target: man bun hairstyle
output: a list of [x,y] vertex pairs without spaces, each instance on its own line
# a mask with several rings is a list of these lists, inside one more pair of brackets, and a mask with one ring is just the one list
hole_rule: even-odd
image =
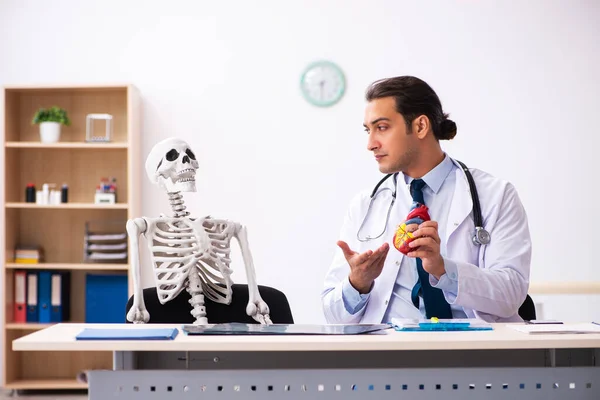
[[457,131],[457,127],[455,122],[447,118],[449,114],[445,114],[445,117],[440,126],[440,133],[439,138],[437,135],[438,140],[449,140],[453,139],[456,135]]
[[414,119],[422,115],[427,116],[432,127],[434,135],[437,140],[451,140],[456,136],[457,130],[456,123],[448,118],[450,115],[443,112],[441,103],[436,93],[427,83],[420,79],[413,76],[398,76],[379,80],[372,83],[368,88],[365,96],[367,101],[371,101],[377,99],[387,97],[394,97],[396,105],[397,112],[403,115],[409,130]]

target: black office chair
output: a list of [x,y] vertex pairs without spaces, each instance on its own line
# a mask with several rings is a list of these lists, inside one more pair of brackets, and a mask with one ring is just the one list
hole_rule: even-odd
[[[163,305],[159,301],[155,287],[143,289],[144,303],[150,315],[149,323],[172,323],[191,324],[196,320],[190,313],[192,307],[189,302],[190,296],[188,292],[184,290],[175,298]],[[205,297],[205,305],[208,322],[212,324],[221,323],[259,323],[246,314],[246,307],[249,299],[248,286],[244,284],[233,284],[233,292],[231,304],[227,305],[214,302]],[[271,287],[258,285],[260,294],[269,307],[270,311],[269,317],[273,323],[288,324],[294,323],[289,303],[284,293]],[[133,296],[131,296],[126,306],[126,314],[133,305]]]
[[535,305],[532,299],[529,295],[527,295],[525,300],[518,310],[519,315],[523,320],[528,321],[536,319],[536,314]]

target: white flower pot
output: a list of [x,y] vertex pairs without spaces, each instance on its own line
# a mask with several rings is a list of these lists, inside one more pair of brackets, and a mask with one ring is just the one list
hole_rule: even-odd
[[59,141],[61,124],[57,122],[40,122],[40,138],[42,143],[54,143]]

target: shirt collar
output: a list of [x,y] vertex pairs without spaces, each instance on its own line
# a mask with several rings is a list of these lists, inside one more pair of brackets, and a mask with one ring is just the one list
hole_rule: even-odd
[[[445,154],[445,159],[435,167],[422,177],[428,187],[432,189],[434,193],[437,193],[440,189],[443,183],[449,174],[452,170],[454,165],[453,162],[447,154]],[[410,184],[412,182],[413,178],[403,173],[404,179],[406,184]]]

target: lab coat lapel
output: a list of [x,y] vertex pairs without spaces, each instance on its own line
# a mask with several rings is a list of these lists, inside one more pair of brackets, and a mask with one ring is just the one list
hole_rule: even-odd
[[453,160],[453,162],[459,167],[455,170],[456,176],[455,191],[452,200],[448,216],[446,232],[446,243],[448,243],[451,236],[456,230],[465,220],[472,211],[473,205],[469,187],[467,179],[462,167]]

